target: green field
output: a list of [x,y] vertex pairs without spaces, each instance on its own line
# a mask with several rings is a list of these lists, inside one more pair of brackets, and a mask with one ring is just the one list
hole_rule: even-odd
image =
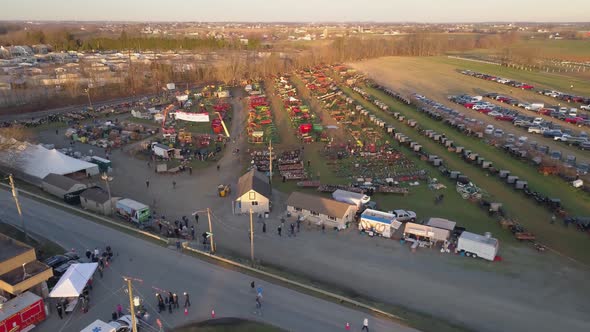
[[[558,73],[550,73],[534,71],[528,71],[496,65],[489,64],[444,57],[431,57],[429,61],[453,66],[459,69],[467,69],[488,74],[500,76],[511,79],[522,81],[533,85],[537,88],[548,89],[552,89],[586,96],[590,96],[590,81],[586,79],[578,78]],[[574,88],[570,88],[573,84]]]
[[[424,149],[432,154],[436,154],[444,158],[446,166],[454,170],[459,170],[479,186],[486,190],[495,200],[503,203],[510,216],[515,218],[537,236],[541,242],[562,253],[585,263],[590,262],[590,257],[587,253],[590,247],[586,234],[576,231],[573,227],[565,228],[558,224],[550,225],[550,212],[537,204],[523,194],[509,187],[497,178],[490,176],[479,167],[465,163],[457,154],[449,152],[442,146],[421,135],[416,131],[406,126],[362,99],[345,87],[346,92],[353,96],[367,108],[374,112],[393,125],[401,132],[423,145]],[[443,132],[458,145],[463,145],[467,149],[476,151],[493,162],[498,169],[504,166],[517,174],[522,174],[528,180],[531,187],[562,199],[567,209],[576,214],[587,214],[590,208],[590,200],[587,196],[567,187],[561,180],[551,177],[545,177],[537,173],[532,167],[511,158],[507,155],[481,142],[463,135],[440,122],[434,120],[406,105],[400,103],[376,90],[367,89],[367,91],[388,104],[390,108],[418,121],[422,129],[432,129],[438,132]],[[459,219],[459,224],[464,220]],[[490,226],[489,230],[495,231]]]

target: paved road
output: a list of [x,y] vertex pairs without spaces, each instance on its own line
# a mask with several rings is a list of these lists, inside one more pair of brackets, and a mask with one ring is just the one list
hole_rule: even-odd
[[[254,279],[263,288],[264,312],[262,316],[253,314],[255,294],[249,288],[251,277],[204,262],[173,250],[162,247],[26,198],[21,196],[23,208],[28,229],[58,243],[67,248],[74,248],[79,252],[96,247],[103,248],[109,243],[118,255],[106,273],[104,279],[96,278],[96,286],[91,295],[91,308],[88,314],[75,313],[63,320],[56,319],[56,313],[39,327],[44,331],[78,331],[98,317],[107,320],[118,303],[126,304],[127,295],[122,291],[123,283],[121,276],[125,275],[143,279],[143,283],[135,285],[136,293],[143,297],[150,306],[154,306],[154,287],[179,293],[187,291],[191,294],[192,306],[187,317],[179,309],[172,314],[164,313],[159,316],[166,326],[173,326],[190,321],[208,319],[213,308],[218,317],[238,317],[260,320],[293,331],[342,331],[347,321],[353,325],[352,331],[359,331],[361,322],[367,314],[296,292],[290,289]],[[16,210],[8,192],[3,189],[0,193],[0,220],[18,225]],[[390,321],[369,316],[371,331],[416,331]]]

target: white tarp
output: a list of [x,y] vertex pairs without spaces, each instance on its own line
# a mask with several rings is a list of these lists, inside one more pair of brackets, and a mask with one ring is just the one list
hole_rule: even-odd
[[60,279],[49,294],[50,298],[78,297],[82,292],[88,281],[93,275],[99,263],[81,263],[79,264],[72,264]]
[[210,121],[208,113],[192,113],[186,112],[178,111],[174,114],[177,120],[181,120],[193,122],[208,122]]
[[184,94],[185,95],[180,95],[176,96],[176,98],[179,102],[183,101],[187,101],[188,99],[188,95]]
[[45,178],[48,174],[53,173],[61,175],[65,175],[85,170],[88,175],[95,175],[99,173],[98,165],[70,157],[54,149],[50,150],[40,145],[34,145],[24,142],[19,147],[9,151],[4,152],[0,154],[0,163],[10,167],[17,168],[24,173],[41,179]]

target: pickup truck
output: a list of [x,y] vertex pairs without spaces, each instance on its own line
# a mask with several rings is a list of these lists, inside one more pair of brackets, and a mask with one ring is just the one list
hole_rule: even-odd
[[412,211],[400,210],[395,210],[387,212],[396,216],[395,217],[398,221],[403,222],[408,222],[406,221],[414,222],[416,219],[416,213]]
[[590,105],[583,105],[579,107],[581,108],[579,109],[581,109],[585,110],[590,111]]

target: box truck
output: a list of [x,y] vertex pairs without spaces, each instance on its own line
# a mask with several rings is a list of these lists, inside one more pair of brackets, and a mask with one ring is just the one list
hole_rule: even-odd
[[487,233],[483,236],[481,235],[464,231],[459,237],[456,250],[461,253],[464,253],[466,256],[475,258],[480,257],[487,260],[492,261],[495,259],[499,249],[499,241],[496,239],[491,237],[491,233]]
[[127,198],[116,201],[116,211],[119,215],[128,220],[139,224],[143,224],[147,222],[151,219],[151,212],[149,206]]

